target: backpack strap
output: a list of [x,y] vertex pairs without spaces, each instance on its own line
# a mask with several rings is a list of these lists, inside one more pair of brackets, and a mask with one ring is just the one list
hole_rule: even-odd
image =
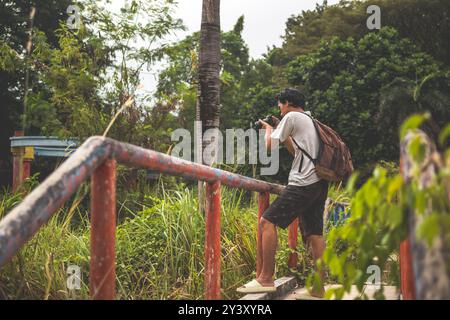
[[[322,154],[323,147],[323,143],[320,137],[318,126],[314,117],[306,112],[298,111],[301,113],[307,116],[312,120],[313,124],[319,139],[319,148],[318,155],[320,155]],[[306,154],[312,162],[313,162],[315,166],[319,157],[319,156],[315,159],[314,159],[304,150],[299,146],[293,138],[292,139],[302,152],[306,153]]]
[[298,111],[300,113],[304,114],[313,120],[314,119],[311,115],[306,112]]
[[[299,145],[291,135],[292,140],[299,149],[301,150],[304,155],[306,155],[313,164],[316,165],[317,159],[312,158],[312,156],[305,150],[299,146]],[[315,125],[313,117],[306,113],[307,112],[302,112],[298,111],[301,113],[307,116],[312,120],[314,127],[316,130],[317,131],[316,125]]]
[[291,135],[292,142],[293,141],[298,148],[302,151],[302,153],[308,157],[314,165],[316,164],[316,160],[318,159],[313,159],[309,153],[305,150],[299,146],[299,145]]
[[302,171],[302,167],[304,158],[304,154],[302,152],[301,162],[300,163],[298,172],[300,173]]

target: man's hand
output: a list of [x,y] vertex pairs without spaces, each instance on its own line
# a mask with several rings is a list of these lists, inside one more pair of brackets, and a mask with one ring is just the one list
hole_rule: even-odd
[[271,138],[270,138],[273,128],[271,125],[264,121],[260,119],[259,118],[259,123],[260,123],[263,129],[265,129],[265,138],[266,148],[270,150],[271,148]]
[[259,121],[262,126],[262,128],[267,130],[268,129],[273,129],[273,127],[271,125],[264,121],[260,119],[259,120]]
[[274,124],[274,127],[271,126],[271,125],[264,121],[260,119],[259,120],[259,121],[264,129],[266,130],[265,135],[266,148],[269,149],[271,149],[271,136],[270,138],[273,129],[277,127],[280,122],[280,120],[274,116],[272,116],[272,120]]

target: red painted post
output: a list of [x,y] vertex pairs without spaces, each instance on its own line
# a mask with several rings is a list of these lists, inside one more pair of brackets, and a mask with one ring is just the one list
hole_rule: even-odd
[[107,159],[94,171],[91,181],[91,250],[90,271],[90,293],[91,299],[98,300],[111,300],[115,299],[115,245],[116,219],[116,163],[115,159]]
[[289,226],[288,229],[288,244],[291,251],[289,254],[288,263],[288,267],[291,269],[296,269],[297,267],[298,255],[296,251],[298,238],[298,233],[299,221],[297,217]]
[[400,279],[402,299],[405,300],[416,300],[415,294],[414,275],[413,276],[412,259],[410,249],[410,244],[409,239],[405,239],[407,240],[402,241],[400,245]]
[[[407,300],[416,300],[415,288],[414,275],[413,271],[411,251],[411,247],[408,234],[407,238],[401,242],[400,247],[399,253],[400,271],[400,290],[402,295],[402,299]],[[400,160],[400,171],[403,176],[405,175],[404,169],[404,157],[401,153]]]
[[32,147],[25,147],[24,150],[25,150],[23,158],[23,180],[24,180],[30,177],[31,165],[31,163],[34,159],[34,148]]
[[22,159],[23,155],[23,151],[21,151],[21,148],[13,148],[16,150],[12,150],[13,158],[13,192],[17,191],[18,188],[23,180],[23,163]]
[[221,273],[221,247],[220,238],[221,234],[220,219],[221,193],[220,195],[220,181],[211,182],[206,184],[205,192],[206,196],[205,227],[205,285],[205,299],[210,300],[219,300],[221,297],[220,291]]
[[[13,155],[13,177],[12,181],[13,187],[13,192],[15,192],[24,179],[23,176],[23,164],[24,148],[22,147],[15,147],[10,149]],[[24,131],[20,130],[14,132],[14,136],[24,136]]]
[[258,210],[257,233],[257,246],[256,269],[256,274],[257,278],[259,276],[262,269],[262,235],[260,227],[260,220],[265,210],[269,207],[270,201],[270,196],[269,192],[260,192],[258,196]]
[[31,160],[27,159],[24,159],[23,162],[23,180],[25,180],[30,177],[31,165]]

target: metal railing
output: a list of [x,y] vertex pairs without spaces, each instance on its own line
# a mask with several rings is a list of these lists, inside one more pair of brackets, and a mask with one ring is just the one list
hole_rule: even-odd
[[[270,193],[278,194],[283,190],[283,186],[254,179],[160,153],[104,137],[95,136],[88,139],[59,167],[40,185],[36,188],[16,207],[0,221],[0,268],[9,261],[20,249],[52,216],[77,189],[85,181],[91,176],[91,252],[89,286],[91,299],[115,299],[115,258],[116,200],[116,162],[129,166],[149,169],[162,173],[206,182],[205,243],[205,299],[220,299],[221,248],[220,239],[220,188],[221,184],[231,187],[259,192],[258,203],[258,221],[268,206]],[[297,257],[295,250],[297,245],[298,221],[296,220],[289,228],[289,246],[292,250],[288,263],[291,268],[296,267]],[[258,227],[257,240],[257,260],[256,271],[258,276],[261,270],[261,234]],[[21,160],[19,154],[18,165]]]

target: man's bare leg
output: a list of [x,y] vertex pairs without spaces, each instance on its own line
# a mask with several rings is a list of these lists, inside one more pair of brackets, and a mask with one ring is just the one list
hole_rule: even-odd
[[273,286],[274,284],[275,261],[275,257],[277,246],[277,231],[276,226],[267,220],[263,218],[261,218],[259,227],[261,228],[262,236],[262,268],[260,274],[256,280],[263,286]]
[[[317,268],[316,264],[317,260],[322,258],[324,250],[325,250],[325,242],[323,238],[323,236],[315,235],[310,235],[307,239],[307,244],[311,251],[315,265],[316,270],[318,269]],[[317,291],[313,289],[311,293],[312,296],[318,297],[322,298],[324,294],[324,288],[323,283],[324,285],[325,275],[324,270],[321,270],[319,274],[319,275],[321,279],[322,285],[321,289],[317,292]]]

